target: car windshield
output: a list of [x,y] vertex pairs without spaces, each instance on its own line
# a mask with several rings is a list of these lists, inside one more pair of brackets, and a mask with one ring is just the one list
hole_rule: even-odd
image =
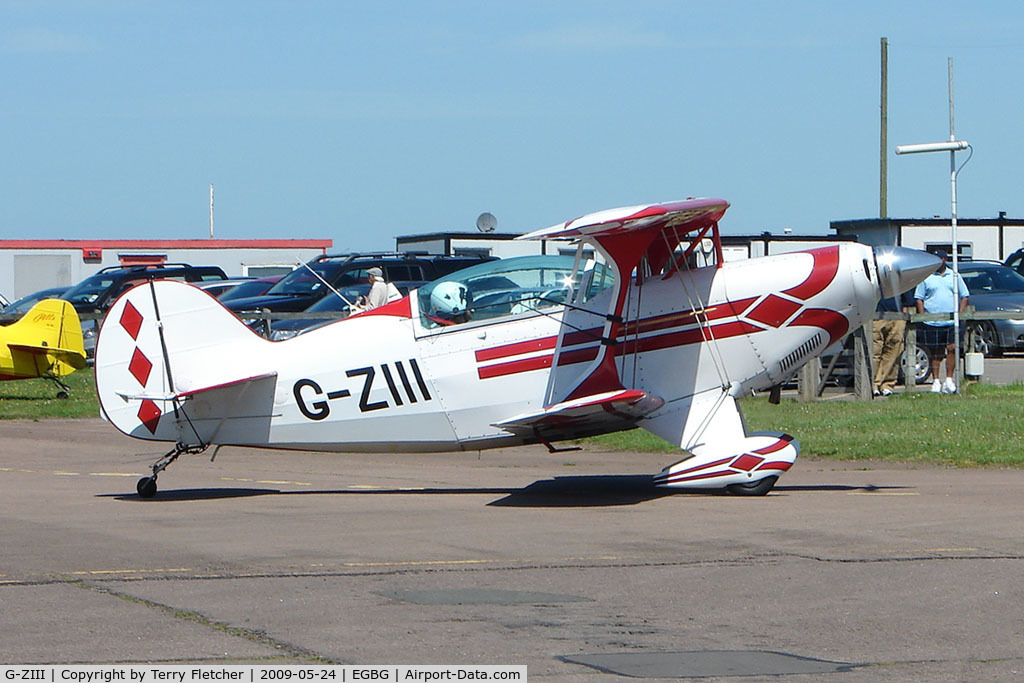
[[1007,267],[1001,266],[984,267],[967,265],[960,266],[960,272],[971,294],[996,293],[1024,293],[1024,276]]
[[[342,261],[331,261],[327,260],[314,263],[308,263],[298,267],[283,278],[265,293],[269,295],[298,296],[310,296],[321,293],[325,286],[323,280],[338,286],[335,282],[343,265]],[[343,284],[351,284],[347,282]]]
[[354,303],[359,296],[364,296],[368,293],[370,288],[369,284],[350,287],[345,287],[338,290],[339,296],[332,292],[308,308],[305,312],[344,311],[349,308],[350,303]]
[[251,280],[251,281],[240,283],[224,292],[218,297],[222,302],[254,296],[258,296],[264,293],[268,290],[270,283],[260,280]]
[[[462,270],[420,288],[418,296],[421,318],[426,327],[435,327],[462,322],[535,312],[545,312],[564,303],[573,285],[572,274],[575,258],[567,255],[548,255],[511,258],[488,262]],[[588,298],[613,283],[611,273],[604,264],[591,264],[584,272],[589,283]],[[446,294],[457,291],[459,299],[465,304],[457,304],[453,310],[446,310]]]
[[3,314],[22,314],[26,313],[38,302],[48,298],[60,298],[67,288],[60,287],[43,290],[29,295],[11,303],[7,308],[3,309]]
[[117,280],[117,276],[115,275],[100,273],[87,278],[67,291],[62,298],[74,304],[81,305],[86,305],[91,304],[101,297]]

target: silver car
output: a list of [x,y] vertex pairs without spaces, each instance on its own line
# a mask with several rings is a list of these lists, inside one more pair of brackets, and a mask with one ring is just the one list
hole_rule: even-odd
[[1010,268],[995,262],[974,261],[959,264],[959,271],[970,291],[969,302],[977,312],[1021,312],[1019,317],[1007,319],[967,321],[965,325],[967,349],[981,352],[986,356],[998,356],[1004,351],[1024,349],[1024,276]]

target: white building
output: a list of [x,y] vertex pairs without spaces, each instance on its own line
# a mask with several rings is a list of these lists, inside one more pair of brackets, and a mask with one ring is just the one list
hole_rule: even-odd
[[[896,218],[878,218],[831,221],[830,225],[839,237],[847,237],[871,246],[894,245],[929,251],[941,249],[952,255],[952,240],[950,218],[935,217],[928,219]],[[957,218],[958,258],[964,259],[1004,261],[1010,254],[1024,246],[1024,220],[1008,218],[1003,211],[995,218]]]
[[316,239],[260,239],[246,240],[224,239],[186,240],[30,240],[0,240],[0,292],[12,300],[43,289],[74,284],[106,267],[164,263],[183,263],[220,266],[229,277],[270,275],[289,271],[297,264],[328,252],[333,244],[332,240]]
[[[575,246],[568,240],[539,240],[513,241],[520,235],[507,233],[438,232],[427,234],[396,237],[396,251],[403,253],[488,256],[504,257],[545,254],[575,254]],[[723,254],[726,261],[738,260],[807,249],[849,241],[850,237],[821,235],[777,235],[766,232],[756,236],[721,235]]]

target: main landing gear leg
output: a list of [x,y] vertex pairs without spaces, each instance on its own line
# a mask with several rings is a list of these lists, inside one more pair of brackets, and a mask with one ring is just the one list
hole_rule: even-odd
[[182,454],[197,454],[203,452],[209,446],[205,445],[189,445],[181,443],[177,443],[174,448],[163,456],[156,462],[152,466],[152,475],[140,479],[137,483],[137,489],[138,495],[142,498],[151,498],[155,496],[157,491],[157,476],[172,463]]

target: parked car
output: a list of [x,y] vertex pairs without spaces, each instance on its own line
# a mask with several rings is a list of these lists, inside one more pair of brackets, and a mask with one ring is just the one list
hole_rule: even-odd
[[237,299],[258,296],[262,295],[275,284],[283,278],[283,274],[251,279],[237,284],[216,296],[221,302],[225,302]]
[[[61,297],[71,303],[79,314],[104,314],[121,293],[138,284],[153,279],[174,279],[192,283],[197,283],[214,280],[226,280],[227,276],[219,266],[194,266],[182,263],[163,263],[165,264],[105,268],[68,289]],[[95,348],[96,336],[99,326],[96,320],[82,320],[82,328],[87,358],[92,359]]]
[[219,299],[224,294],[240,285],[251,281],[254,278],[230,278],[222,280],[215,280],[200,282],[194,285]]
[[1009,267],[995,262],[973,261],[959,264],[959,271],[970,291],[969,302],[976,311],[1021,312],[1020,318],[970,321],[966,323],[965,347],[988,356],[1000,356],[1004,351],[1024,349],[1024,275]]
[[[55,287],[41,290],[25,296],[11,303],[0,311],[0,315],[7,316],[22,316],[30,310],[35,304],[44,299],[53,298],[62,298],[62,296],[68,289],[68,287]],[[0,323],[6,325],[15,322],[17,318],[12,318]]]
[[[323,313],[324,317],[301,318],[273,321],[270,326],[270,332],[267,336],[272,340],[279,341],[293,337],[345,317],[349,314],[350,303],[355,303],[360,296],[366,296],[370,288],[370,284],[362,284],[340,289],[337,295],[326,296],[305,310],[304,313],[311,315]],[[403,296],[407,296],[410,290],[424,283],[408,283],[396,282],[395,285]],[[262,333],[263,329],[259,325],[257,329]]]
[[1003,264],[1019,273],[1019,274],[1024,275],[1024,248],[1016,250],[1006,258]]
[[224,302],[227,307],[237,313],[248,311],[295,312],[304,311],[335,290],[366,284],[368,270],[373,267],[382,268],[386,281],[406,284],[408,289],[482,262],[496,259],[492,257],[472,257],[389,253],[369,253],[320,256],[293,270],[261,296],[234,299]]

